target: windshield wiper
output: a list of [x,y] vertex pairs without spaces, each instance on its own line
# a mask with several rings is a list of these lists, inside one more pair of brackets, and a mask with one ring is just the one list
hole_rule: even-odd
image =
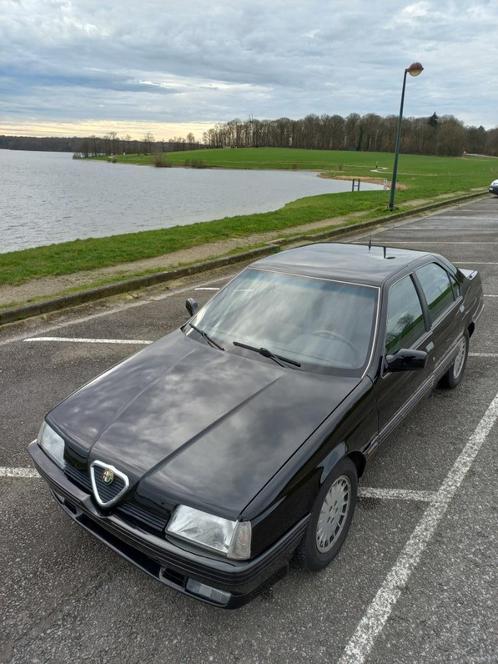
[[257,352],[263,356],[271,359],[281,366],[286,366],[282,362],[290,364],[297,367],[302,365],[298,362],[280,355],[275,354],[266,348],[262,347],[257,347],[253,346],[237,341],[233,341],[233,345]]
[[213,339],[203,330],[199,328],[195,325],[189,321],[188,320],[188,325],[189,325],[196,331],[211,345],[223,351],[225,350],[224,348]]

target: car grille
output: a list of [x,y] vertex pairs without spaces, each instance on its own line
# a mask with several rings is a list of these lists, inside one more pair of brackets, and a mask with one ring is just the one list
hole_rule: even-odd
[[113,479],[111,476],[111,483],[107,484],[103,479],[104,469],[98,466],[93,466],[93,475],[98,496],[103,503],[108,503],[118,496],[125,488],[125,481],[116,474]]
[[[127,500],[111,509],[110,513],[117,515],[125,521],[142,528],[154,534],[163,533],[169,519],[170,513],[155,514],[132,498]],[[64,471],[67,477],[77,485],[81,489],[89,494],[93,494],[90,476],[88,470],[78,468],[66,461]],[[100,496],[104,500],[111,500],[101,491],[100,484],[98,487]]]
[[163,532],[169,519],[169,515],[157,515],[145,509],[139,504],[132,500],[124,502],[113,511],[127,521],[129,520],[155,533],[159,532]]
[[76,467],[66,462],[64,472],[77,486],[85,491],[90,494],[92,493],[92,489],[90,477],[88,470],[83,470]]

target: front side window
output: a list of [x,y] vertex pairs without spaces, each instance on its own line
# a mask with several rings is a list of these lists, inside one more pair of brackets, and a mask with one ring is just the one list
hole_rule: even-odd
[[450,279],[453,289],[453,291],[455,299],[459,297],[461,294],[461,290],[460,285],[454,276],[450,273]]
[[275,354],[291,358],[300,363],[303,369],[355,375],[363,368],[368,359],[374,333],[378,294],[376,287],[337,282],[326,279],[248,268],[240,274],[204,307],[198,313],[191,321],[231,352],[245,352],[233,345],[234,341],[269,350]]
[[425,333],[425,324],[422,307],[411,276],[406,276],[389,288],[386,333],[386,354],[392,354],[403,348],[409,348]]
[[454,301],[453,291],[448,274],[442,267],[434,263],[431,263],[416,270],[416,274],[420,282],[431,314],[432,320],[434,320],[446,310]]

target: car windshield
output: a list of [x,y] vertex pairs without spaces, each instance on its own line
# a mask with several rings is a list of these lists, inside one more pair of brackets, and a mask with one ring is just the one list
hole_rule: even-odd
[[232,342],[269,350],[273,354],[294,360],[307,370],[328,371],[350,374],[359,372],[366,363],[373,336],[378,289],[374,287],[257,269],[250,267],[240,274],[198,312],[191,321],[230,352],[248,353]]

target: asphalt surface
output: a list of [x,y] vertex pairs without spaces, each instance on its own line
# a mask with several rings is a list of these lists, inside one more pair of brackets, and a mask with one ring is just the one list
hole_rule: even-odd
[[[182,663],[331,662],[370,663],[497,662],[498,642],[497,606],[498,480],[498,426],[493,419],[478,451],[443,509],[445,489],[476,431],[482,433],[482,419],[498,393],[498,198],[490,197],[372,233],[372,241],[439,252],[463,267],[481,271],[485,295],[485,309],[473,338],[464,382],[454,391],[435,390],[384,443],[361,479],[365,497],[359,501],[350,534],[338,558],[321,573],[306,573],[297,569],[250,604],[234,612],[217,610],[177,594],[141,573],[71,522],[55,503],[41,478],[11,477],[15,469],[31,467],[25,447],[35,437],[45,412],[75,388],[139,349],[140,345],[59,341],[28,341],[34,337],[155,340],[185,321],[184,301],[189,295],[205,302],[214,292],[195,288],[216,288],[234,274],[232,268],[176,283],[169,291],[159,288],[0,329],[0,554],[2,578],[0,589],[0,662],[121,662]],[[402,569],[409,548],[409,575],[394,582],[395,592],[383,594],[390,579]],[[385,609],[372,617],[368,612],[377,600]],[[439,516],[435,522],[428,511],[434,508]]]

